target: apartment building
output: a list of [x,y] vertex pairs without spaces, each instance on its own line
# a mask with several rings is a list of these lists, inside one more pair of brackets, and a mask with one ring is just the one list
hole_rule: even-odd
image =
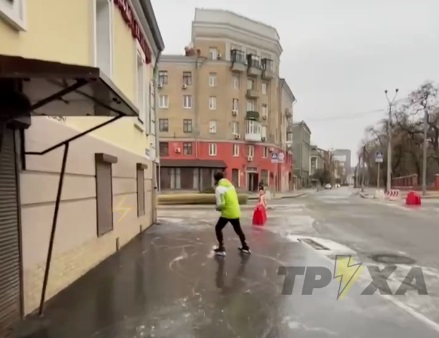
[[43,310],[44,301],[49,299],[120,248],[155,221],[154,171],[156,158],[153,153],[155,141],[155,84],[154,69],[164,46],[150,0],[0,0],[0,205],[0,337],[26,315],[37,309]]
[[[293,155],[293,106],[296,101],[296,99],[286,80],[281,78],[279,81],[279,92],[278,96],[279,100],[279,110],[278,115],[279,121],[276,122],[281,126],[279,130],[282,148],[286,154]],[[281,178],[281,183],[279,190],[283,192],[289,190],[294,190],[293,174],[294,170],[293,164],[295,159],[289,162],[291,166],[289,171],[284,171],[279,174]]]
[[[261,180],[273,190],[286,190],[288,183],[280,178],[291,176],[292,154],[286,151],[281,137],[282,131],[286,132],[287,124],[286,114],[292,113],[292,106],[286,103],[283,111],[280,106],[279,66],[282,49],[276,29],[228,11],[196,9],[192,29],[192,40],[184,55],[162,55],[159,66],[159,126],[161,163],[160,189],[202,190],[213,187],[213,172],[223,169],[239,190],[255,191]],[[271,157],[283,159],[278,163]]]
[[306,187],[310,185],[310,165],[311,143],[311,131],[305,122],[301,121],[302,122],[294,123],[292,128],[293,132],[293,144],[294,164],[295,186],[298,188]]

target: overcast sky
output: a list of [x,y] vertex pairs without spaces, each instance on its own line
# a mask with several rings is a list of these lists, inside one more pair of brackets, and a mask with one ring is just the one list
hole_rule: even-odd
[[400,88],[400,96],[404,96],[426,80],[439,81],[439,0],[271,0],[267,1],[249,0],[152,0],[154,8],[166,46],[165,53],[181,53],[190,40],[191,23],[194,17],[194,7],[226,9],[273,26],[278,30],[284,51],[281,57],[281,77],[286,78],[298,101],[293,112],[295,121],[305,120],[312,131],[312,142],[323,148],[348,148],[356,153],[366,126],[374,123],[385,116],[386,100],[384,94],[386,88],[393,92],[395,88]]

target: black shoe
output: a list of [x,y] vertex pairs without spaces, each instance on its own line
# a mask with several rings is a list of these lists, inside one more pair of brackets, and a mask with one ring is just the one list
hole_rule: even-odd
[[226,256],[226,253],[224,248],[219,247],[219,248],[214,249],[215,255],[222,256]]
[[246,254],[251,254],[250,248],[248,246],[244,246],[240,248],[237,249],[239,249],[241,253]]

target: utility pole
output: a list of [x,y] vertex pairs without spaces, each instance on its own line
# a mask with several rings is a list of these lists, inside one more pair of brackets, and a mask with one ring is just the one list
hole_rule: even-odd
[[424,109],[423,138],[423,155],[422,176],[422,195],[424,196],[426,195],[427,185],[426,181],[427,179],[427,158],[428,138],[427,140],[428,132],[428,115],[427,104],[426,99],[423,103]]
[[388,90],[385,90],[385,94],[388,102],[389,107],[388,112],[388,139],[387,158],[387,191],[391,191],[391,182],[392,160],[392,132],[391,128],[392,112],[392,106],[395,100],[398,93],[399,89],[395,89],[395,94],[392,100],[389,99],[388,94]]
[[365,160],[366,146],[363,146],[362,157],[362,172],[361,187],[361,191],[364,192],[365,173]]

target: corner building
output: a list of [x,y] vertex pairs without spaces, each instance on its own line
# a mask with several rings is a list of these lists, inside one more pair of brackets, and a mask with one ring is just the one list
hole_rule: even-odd
[[27,315],[44,309],[45,302],[63,290],[108,257],[112,255],[155,222],[156,214],[155,172],[158,161],[154,151],[156,142],[155,101],[157,60],[164,46],[150,0],[0,0],[0,240],[0,337],[7,335]]
[[[160,139],[160,190],[203,190],[213,186],[213,172],[223,169],[237,188],[242,191],[256,191],[260,179],[273,190],[284,191],[291,189],[291,176],[293,160],[288,127],[292,122],[292,105],[295,99],[285,80],[279,79],[279,67],[282,50],[278,34],[274,28],[227,11],[196,9],[195,18],[192,24],[192,44],[185,49],[185,55],[163,55],[159,61],[158,94],[159,133]],[[283,163],[272,163],[273,153],[283,158]]]

